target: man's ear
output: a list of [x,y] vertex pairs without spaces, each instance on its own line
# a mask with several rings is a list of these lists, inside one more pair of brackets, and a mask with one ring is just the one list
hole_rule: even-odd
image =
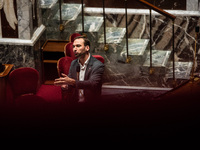
[[88,45],[85,47],[87,52],[91,49],[90,48]]

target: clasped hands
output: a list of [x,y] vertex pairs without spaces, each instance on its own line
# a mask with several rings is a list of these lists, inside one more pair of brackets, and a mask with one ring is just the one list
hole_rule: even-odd
[[69,85],[75,85],[75,80],[67,76],[66,74],[62,73],[61,72],[62,77],[56,79],[55,78],[54,85],[58,86],[62,86],[60,87],[65,88]]

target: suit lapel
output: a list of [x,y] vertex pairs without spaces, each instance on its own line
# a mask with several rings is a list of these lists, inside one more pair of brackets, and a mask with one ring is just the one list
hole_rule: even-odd
[[87,68],[86,67],[85,80],[89,79],[88,78],[88,76],[92,68],[94,60],[93,59],[92,55],[91,55]]

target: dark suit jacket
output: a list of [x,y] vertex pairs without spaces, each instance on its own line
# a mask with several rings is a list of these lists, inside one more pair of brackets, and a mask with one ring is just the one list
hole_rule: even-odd
[[76,83],[74,87],[70,86],[69,87],[69,91],[73,92],[72,93],[71,97],[72,96],[71,100],[76,101],[78,101],[78,91],[79,89],[83,89],[86,102],[89,101],[93,101],[97,100],[101,98],[102,79],[102,78],[104,71],[104,64],[95,58],[91,55],[86,69],[84,81],[78,81],[77,78],[77,74],[76,67],[79,65],[78,60],[78,59],[73,60],[70,67],[68,76],[76,80]]

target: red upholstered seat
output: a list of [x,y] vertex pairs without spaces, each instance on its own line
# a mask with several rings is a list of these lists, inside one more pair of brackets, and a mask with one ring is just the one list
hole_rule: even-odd
[[70,58],[75,59],[75,56],[73,50],[73,42],[71,42],[67,43],[64,47],[64,52],[65,56],[72,57]]
[[82,35],[78,33],[75,33],[71,34],[69,38],[69,42],[74,42],[74,38],[78,36],[80,36]]
[[13,70],[9,75],[9,84],[12,91],[13,97],[14,99],[24,94],[36,94],[38,86],[39,80],[39,73],[36,69],[27,67],[23,67]]
[[100,55],[91,55],[100,61],[104,64],[104,58]]
[[62,95],[61,88],[58,86],[52,85],[48,85],[42,84],[39,89],[36,95],[41,97],[45,99],[47,102],[53,103],[57,102],[55,103],[60,103],[62,100]]
[[[39,82],[39,73],[36,69],[28,67],[21,67],[23,68],[18,68],[12,71],[9,75],[9,88],[7,89],[11,89],[12,97],[12,99],[17,105],[18,102],[21,106],[26,105],[27,105],[28,108],[28,105],[35,104],[44,104],[44,102],[61,102],[62,98],[61,93],[62,95],[60,87],[53,85],[40,85]],[[9,92],[8,90],[7,94]],[[10,100],[11,102],[11,99],[9,99]]]
[[74,58],[66,56],[61,58],[60,58],[57,63],[58,76],[59,75],[60,77],[62,72],[63,73],[67,75],[68,75],[70,66],[73,59]]

